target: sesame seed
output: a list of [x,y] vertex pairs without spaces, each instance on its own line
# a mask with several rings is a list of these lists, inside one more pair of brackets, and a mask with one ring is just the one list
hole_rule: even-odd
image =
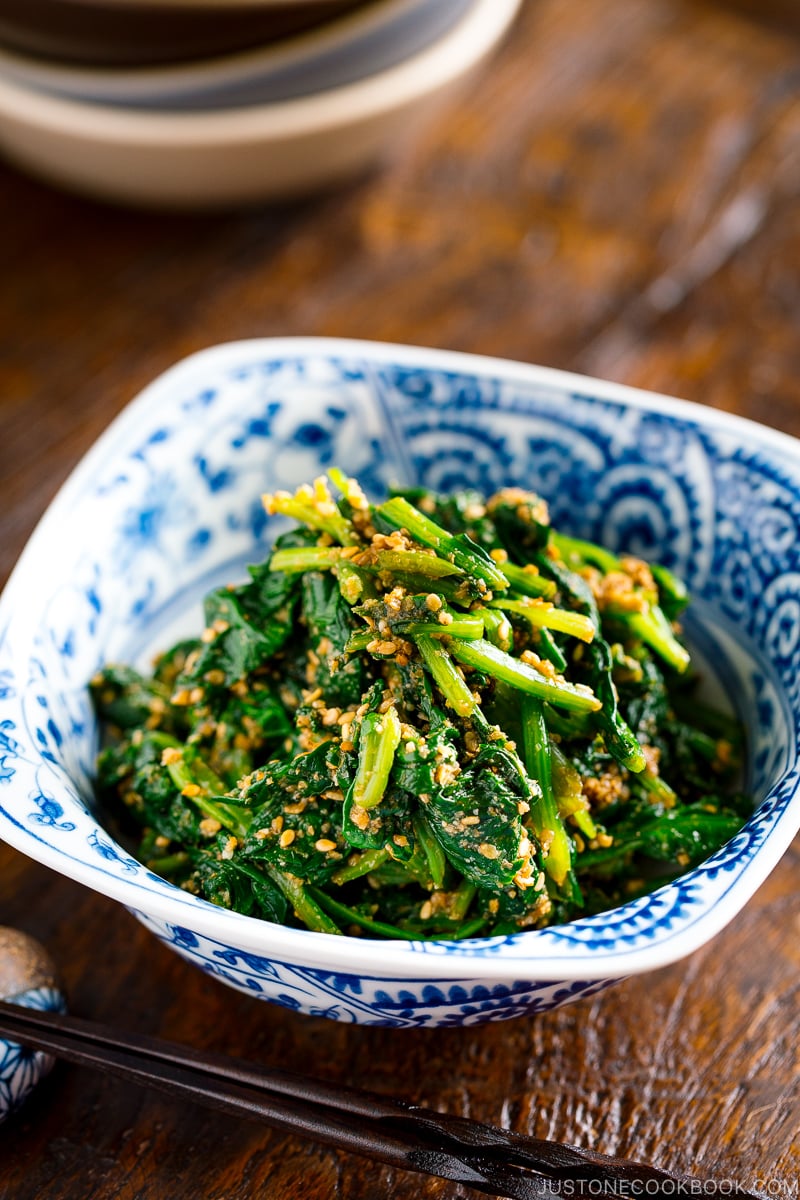
[[398,645],[394,640],[388,639],[384,640],[380,639],[375,639],[366,647],[369,652],[385,656],[393,655],[398,651]]
[[291,829],[286,829],[281,834],[279,840],[279,844],[281,848],[287,848],[295,841],[295,831]]
[[350,819],[359,829],[363,830],[367,828],[369,824],[369,816],[367,810],[358,805],[354,805],[351,810],[350,815]]
[[478,502],[474,502],[467,505],[464,511],[464,514],[468,521],[481,520],[486,514],[486,509],[484,505]]
[[287,814],[294,815],[303,813],[308,804],[308,798],[304,798],[294,803],[284,805],[284,810]]
[[330,839],[322,838],[315,843],[315,849],[321,853],[329,852],[336,849],[336,842]]

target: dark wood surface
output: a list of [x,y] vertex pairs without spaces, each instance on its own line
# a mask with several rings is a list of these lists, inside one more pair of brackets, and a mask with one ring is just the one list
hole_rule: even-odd
[[[782,4],[766,19],[760,7],[660,0],[529,0],[504,47],[467,92],[386,170],[333,194],[289,206],[210,217],[140,216],[59,194],[0,165],[0,474],[3,500],[0,576],[4,578],[58,485],[114,414],[149,380],[184,354],[220,341],[257,335],[332,334],[458,348],[574,369],[681,395],[800,434],[800,35]],[[343,1026],[257,1003],[205,977],[157,943],[121,907],[0,848],[0,920],[38,936],[60,963],[74,1013],[396,1094],[446,1110],[724,1181],[733,1179],[770,1197],[798,1196],[800,1106],[797,871],[800,853],[795,845],[742,914],[714,942],[685,961],[549,1015],[464,1031],[391,1031]],[[0,1198],[160,1200],[373,1200],[466,1197],[456,1185],[399,1173],[243,1122],[217,1116],[63,1065],[0,1133]]]

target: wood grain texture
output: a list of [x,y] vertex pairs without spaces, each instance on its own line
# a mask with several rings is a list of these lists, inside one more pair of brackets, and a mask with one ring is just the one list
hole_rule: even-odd
[[[670,0],[528,0],[506,44],[464,97],[386,170],[324,197],[278,208],[185,219],[127,213],[56,193],[0,165],[0,476],[3,492],[0,576],[4,578],[58,485],[115,413],[150,379],[185,354],[218,341],[262,335],[331,334],[456,348],[576,369],[684,396],[800,433],[800,104],[800,39],[777,5],[767,21],[760,7]],[[796,845],[729,929],[689,960],[551,1014],[467,1031],[396,1031],[342,1026],[259,1004],[208,979],[161,946],[119,907],[1,848],[0,921],[40,937],[63,971],[72,1011],[139,1030],[404,1096],[417,1102],[752,1188],[761,1179],[767,1196],[795,1196],[800,1168],[800,1061],[797,1044],[800,925],[795,884],[800,855]],[[410,1176],[62,1065],[0,1135],[0,1198],[11,1200],[247,1200],[258,1195],[277,1200],[454,1200],[469,1193],[452,1184]]]

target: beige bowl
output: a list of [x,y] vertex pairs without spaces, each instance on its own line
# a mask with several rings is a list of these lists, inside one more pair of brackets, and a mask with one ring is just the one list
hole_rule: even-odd
[[0,148],[13,161],[56,184],[117,202],[142,206],[203,209],[231,206],[303,194],[346,179],[392,154],[400,142],[409,136],[493,49],[515,17],[522,0],[476,0],[462,20],[435,43],[396,66],[350,85],[283,102],[212,112],[165,113],[139,111],[54,98],[0,78]]

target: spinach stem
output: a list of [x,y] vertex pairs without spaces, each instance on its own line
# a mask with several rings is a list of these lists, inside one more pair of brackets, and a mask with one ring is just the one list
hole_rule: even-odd
[[538,840],[546,846],[543,859],[545,869],[557,885],[563,884],[572,866],[572,857],[570,841],[558,811],[553,792],[550,745],[541,702],[535,696],[525,695],[522,700],[523,741],[525,766],[530,776],[538,781],[542,795],[532,803],[529,819]]
[[523,617],[535,628],[545,628],[569,634],[585,642],[590,642],[596,634],[596,628],[592,620],[587,615],[556,607],[543,599],[517,600],[503,598],[488,602],[490,607]]
[[467,541],[449,533],[421,512],[402,496],[396,496],[376,508],[375,513],[397,529],[405,528],[412,538],[434,549],[457,567],[482,580],[491,588],[505,590],[509,586],[507,578],[490,557]]
[[550,679],[526,663],[503,652],[486,640],[481,639],[473,641],[454,641],[448,646],[452,656],[465,665],[479,669],[523,692],[533,695],[573,712],[592,712],[600,709],[600,702],[589,687],[579,684],[573,684],[562,678]]
[[367,713],[362,721],[359,737],[359,752],[358,765],[353,786],[353,803],[362,809],[368,810],[378,805],[383,798],[387,786],[396,750],[401,738],[400,722],[394,707],[389,707],[384,713]]
[[316,888],[306,888],[300,879],[271,865],[265,865],[265,871],[290,903],[294,913],[307,927],[313,931],[340,935],[342,931],[320,906]]
[[462,717],[468,717],[478,709],[478,702],[452,660],[447,648],[439,644],[428,635],[419,635],[415,640],[424,662],[435,682],[440,689],[449,705]]

